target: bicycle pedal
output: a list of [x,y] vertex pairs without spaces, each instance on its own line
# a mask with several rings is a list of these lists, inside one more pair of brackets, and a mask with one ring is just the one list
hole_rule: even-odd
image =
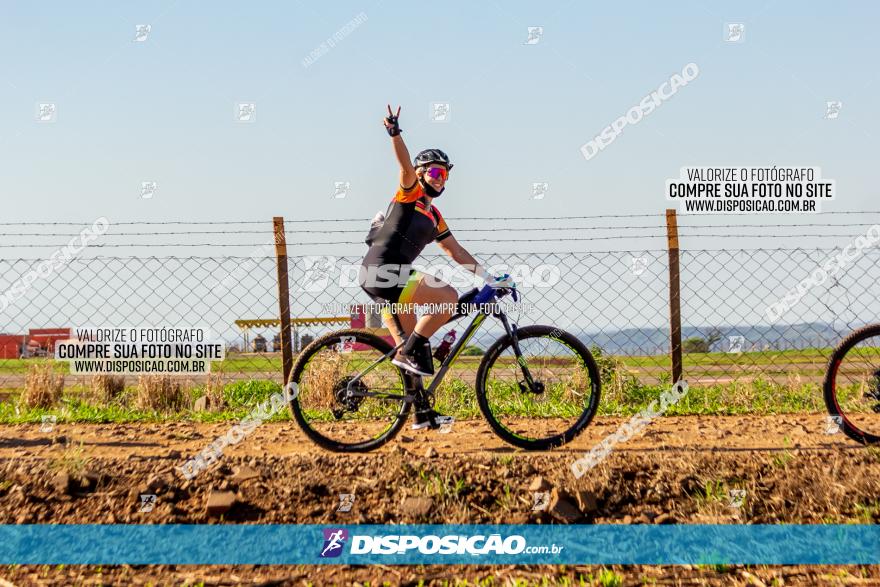
[[438,430],[442,426],[432,419],[425,422],[418,423],[414,423],[411,427],[412,430]]
[[416,411],[415,421],[411,428],[415,430],[426,429],[437,430],[444,434],[450,432],[455,419],[450,416],[438,415],[429,408]]

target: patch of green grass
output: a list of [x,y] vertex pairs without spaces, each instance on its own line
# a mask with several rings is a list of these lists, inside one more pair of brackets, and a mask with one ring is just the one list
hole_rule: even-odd
[[[822,371],[833,349],[827,348],[810,348],[804,349],[755,351],[739,353],[716,352],[704,353],[684,353],[683,364],[685,368],[726,366],[732,369],[741,369],[757,365],[769,367],[788,364],[815,365]],[[244,354],[234,353],[229,355],[222,361],[211,361],[212,372],[225,373],[270,372],[280,373],[282,369],[281,353],[250,353]],[[25,374],[29,365],[52,362],[58,372],[69,372],[69,363],[45,358],[30,358],[28,359],[0,359],[0,377],[5,374]],[[637,369],[670,371],[670,359],[667,354],[662,355],[616,356],[623,366]],[[483,352],[477,347],[470,345],[463,350],[455,365],[474,369],[481,358],[476,352]]]
[[698,496],[698,500],[706,502],[719,502],[726,501],[728,497],[728,490],[725,483],[721,481],[709,481]]
[[245,380],[227,384],[223,388],[223,399],[230,408],[238,408],[255,406],[260,403],[267,401],[273,394],[281,392],[282,386],[274,381],[258,380]]
[[774,455],[772,461],[774,465],[779,468],[786,468],[794,457],[794,454],[789,449],[791,445],[790,437],[786,436],[783,439],[783,447],[782,451]]
[[541,394],[536,396],[528,392],[523,392],[516,382],[495,380],[487,382],[487,401],[493,414],[499,418],[509,416],[539,418],[550,417],[571,418],[580,415],[583,411],[583,396],[572,393],[572,387],[564,382],[551,380],[545,381],[545,391]]
[[[737,353],[720,352],[700,353],[683,353],[683,367],[726,365],[769,365],[789,363],[816,364],[825,364],[832,352],[832,348],[808,348],[802,349],[755,351]],[[627,367],[669,367],[670,360],[668,355],[650,355],[648,356],[621,356],[620,358]]]
[[85,471],[91,459],[85,453],[82,441],[77,445],[69,443],[61,455],[52,459],[49,463],[49,468],[65,472],[73,477],[81,476]]
[[502,496],[496,499],[496,504],[504,511],[508,513],[514,511],[517,507],[516,497],[512,494],[510,486],[505,483],[502,489]]
[[[117,404],[103,406],[95,405],[80,397],[63,398],[63,406],[48,408],[30,408],[19,406],[12,402],[0,402],[0,424],[41,424],[43,415],[55,415],[58,423],[122,423],[192,421],[205,423],[237,421],[243,418],[256,408],[258,402],[247,404],[217,412],[194,412],[189,410],[173,413],[164,413],[156,411],[142,410]],[[266,421],[283,421],[291,419],[288,410],[282,409]]]
[[[760,414],[815,413],[825,411],[819,384],[806,383],[794,386],[759,379],[751,382],[705,385],[690,385],[687,393],[676,403],[669,406],[665,414],[670,416],[683,415],[736,415],[756,413]],[[665,385],[644,385],[622,397],[603,397],[599,409],[599,415],[631,416],[643,410],[653,401],[659,402],[661,395],[672,387]]]
[[58,423],[78,422],[95,423],[152,421],[158,419],[173,419],[170,415],[155,414],[115,405],[101,407],[92,405],[80,398],[65,398],[64,407],[42,408],[28,408],[24,406],[17,406],[10,402],[0,403],[0,422],[7,424],[32,423],[41,423],[43,415],[56,415]]
[[[691,385],[689,393],[666,412],[670,415],[773,414],[815,412],[824,411],[819,384],[830,348],[735,353],[685,353],[684,358],[685,375],[692,380],[702,377],[739,376],[753,378],[757,370],[760,377],[753,381],[698,385]],[[608,356],[595,346],[591,350],[599,365],[602,376],[602,400],[599,414],[625,416],[635,414],[642,410],[669,388],[669,355],[637,356]],[[523,396],[513,381],[490,378],[490,392],[502,414],[536,417],[571,417],[581,408],[551,386],[542,402]],[[482,357],[461,353],[437,392],[437,408],[461,419],[480,417],[471,380]],[[223,361],[212,362],[213,373],[281,373],[281,353],[251,354],[233,353]],[[226,384],[223,394],[231,409],[242,408],[263,401],[280,388],[278,384],[263,380],[251,380]],[[0,382],[6,374],[24,374],[31,365],[49,363],[56,372],[67,372],[69,363],[47,359],[0,359]],[[87,410],[81,414],[88,421],[142,418],[132,412],[106,413]],[[353,369],[365,367],[369,358],[367,354],[353,353],[350,362]],[[792,366],[796,366],[796,376],[780,383],[778,375],[792,375]],[[66,391],[86,389],[82,384],[69,384]],[[502,357],[496,367],[508,365],[510,357]],[[203,388],[195,387],[188,391],[195,398]],[[217,420],[216,415],[199,415],[199,419]],[[862,395],[855,390],[852,395],[857,399]],[[532,357],[529,362],[540,362],[538,357]],[[10,389],[13,394],[20,393],[19,389]],[[844,400],[846,395],[842,387],[840,392]]]
[[[282,389],[279,383],[263,380],[251,380],[231,383],[224,386],[224,396],[230,407],[221,412],[182,412],[171,414],[152,413],[127,407],[120,402],[107,406],[92,405],[73,388],[66,388],[67,409],[29,409],[19,406],[16,414],[15,398],[0,403],[0,423],[10,424],[39,422],[42,414],[55,414],[63,422],[127,422],[192,420],[202,422],[226,421],[243,417],[251,409]],[[690,385],[687,394],[665,411],[668,416],[815,413],[825,412],[819,384],[805,384],[794,387],[762,380],[752,382],[709,385]],[[490,385],[490,405],[502,416],[555,417],[570,418],[580,413],[583,407],[560,387],[548,389],[549,398],[538,401],[524,395],[513,382],[493,381]],[[608,394],[603,388],[598,414],[604,416],[632,416],[642,411],[656,400],[658,409],[660,396],[671,388],[667,385],[639,385],[620,394]],[[461,420],[481,417],[472,385],[460,379],[447,379],[440,387],[436,396],[436,408]],[[363,405],[373,412],[360,414],[362,418],[378,417],[383,419],[391,413],[381,406],[392,406],[391,402],[375,400]],[[313,419],[330,421],[334,418],[328,409],[325,414],[312,414]],[[188,392],[194,397],[200,394],[200,388]],[[282,411],[275,419],[286,419],[286,411]]]
[[860,503],[855,505],[856,523],[863,524],[874,524],[875,518],[880,517],[880,501],[874,501],[864,504]]
[[447,472],[441,475],[439,472],[432,472],[421,468],[418,472],[419,479],[426,495],[443,498],[458,499],[469,492],[472,488],[464,478],[455,475],[451,475]]
[[[685,375],[693,380],[701,373],[717,376],[728,374],[755,377],[754,367],[758,365],[761,377],[749,381],[690,385],[688,393],[665,411],[665,415],[717,415],[823,413],[824,407],[819,381],[829,349],[816,349],[738,353],[693,353],[685,355]],[[229,409],[221,412],[159,414],[129,409],[123,400],[112,406],[95,406],[86,401],[72,402],[64,412],[15,409],[11,403],[21,390],[15,388],[6,402],[0,402],[0,423],[38,422],[42,414],[55,413],[61,422],[127,422],[192,420],[202,422],[226,421],[241,418],[255,406],[281,389],[280,384],[267,380],[254,379],[227,383],[222,392]],[[602,386],[599,415],[629,417],[644,410],[670,388],[668,369],[669,358],[665,355],[636,357],[608,356],[595,346],[592,350],[600,367]],[[548,389],[539,397],[521,392],[514,377],[490,375],[488,386],[489,404],[500,417],[557,417],[570,419],[581,413],[585,396],[571,393],[571,384],[561,383],[562,370],[571,373],[569,366],[549,361],[544,379]],[[472,380],[481,357],[461,355],[436,392],[436,409],[462,420],[481,417]],[[235,355],[212,364],[214,373],[270,372],[281,373],[280,353],[262,355]],[[356,419],[389,419],[399,406],[375,399],[363,402]],[[50,362],[46,359],[0,360],[0,381],[4,374],[24,373],[29,365]],[[311,418],[322,421],[335,420],[328,407],[304,402]],[[73,382],[64,389],[68,399],[87,394],[88,386]],[[367,365],[367,357],[354,353],[348,366],[356,370]],[[796,364],[798,373],[783,381],[769,377],[770,373],[788,374]],[[514,366],[510,357],[503,357],[493,370]],[[812,365],[816,366],[816,378],[804,378],[804,370]],[[204,386],[187,389],[193,399],[202,393]],[[66,362],[54,362],[53,366],[59,373],[69,368]],[[863,397],[854,386],[853,401]],[[286,411],[272,419],[287,419]],[[541,362],[534,356],[529,362]]]
[[0,359],[0,376],[7,374],[26,374],[30,366],[37,365],[52,364],[53,370],[58,373],[68,373],[70,370],[68,363],[45,358],[31,358],[27,359]]
[[443,414],[453,414],[460,419],[468,419],[478,417],[480,414],[476,399],[474,387],[460,379],[451,379],[447,376],[435,392],[435,408]]
[[623,576],[609,569],[601,569],[597,577],[598,584],[602,587],[620,587],[623,583]]
[[700,557],[700,562],[694,566],[698,569],[703,570],[713,570],[717,573],[726,573],[730,572],[731,568],[728,564],[724,563],[716,562],[721,558],[719,554],[705,554]]
[[735,485],[739,484],[734,480],[733,484],[720,480],[710,480],[704,484],[704,488],[693,496],[698,510],[703,513],[716,514],[730,513],[747,507],[748,496],[747,492],[737,493],[733,491],[741,492],[740,488]]

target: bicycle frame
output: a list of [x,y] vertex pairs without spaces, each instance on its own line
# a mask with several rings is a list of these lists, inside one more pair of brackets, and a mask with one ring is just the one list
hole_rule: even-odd
[[[514,352],[530,390],[535,394],[535,383],[522,356],[517,335],[517,327],[498,306],[497,301],[485,305],[477,310],[477,314],[466,328],[462,336],[451,349],[449,353],[440,366],[427,389],[423,389],[421,383],[421,376],[412,374],[406,373],[412,380],[412,392],[431,395],[441,383],[452,364],[485,320],[490,316],[497,318],[501,321],[507,334],[511,338]],[[353,389],[353,385],[382,362],[390,358],[400,348],[405,344],[406,339],[399,317],[392,313],[399,337],[403,340],[381,358],[377,360],[355,376],[347,385],[347,393],[352,397],[373,397],[389,399],[403,399],[408,402],[414,402],[417,396],[410,393],[403,395],[369,392],[360,392]],[[457,314],[448,319],[448,324],[469,314]]]

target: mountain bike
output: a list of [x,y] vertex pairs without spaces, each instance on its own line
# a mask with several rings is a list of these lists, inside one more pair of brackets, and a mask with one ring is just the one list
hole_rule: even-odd
[[880,441],[880,324],[874,324],[855,330],[836,347],[829,361],[823,385],[825,403],[835,426],[841,430],[849,437],[863,444],[873,444]]
[[[434,407],[438,390],[442,390],[443,412],[467,410],[472,404],[469,397],[471,382],[475,388],[478,407],[495,433],[508,443],[528,450],[545,450],[565,444],[582,432],[596,413],[600,395],[600,377],[596,362],[579,338],[554,326],[534,325],[519,328],[506,314],[500,300],[510,293],[516,301],[516,289],[492,289],[489,302],[476,304],[472,300],[486,298],[488,284],[481,293],[475,288],[459,298],[456,312],[447,323],[474,315],[461,337],[451,348],[426,387],[420,377],[391,364],[391,359],[404,342],[396,346],[374,333],[363,329],[345,329],[321,336],[304,348],[295,361],[288,383],[296,383],[297,395],[288,401],[295,420],[311,440],[328,450],[340,452],[364,452],[376,449],[394,438],[406,422],[412,406],[421,411]],[[489,316],[499,320],[506,331],[482,354],[474,377],[474,348],[466,345]],[[397,315],[393,317],[399,333],[404,333]]]

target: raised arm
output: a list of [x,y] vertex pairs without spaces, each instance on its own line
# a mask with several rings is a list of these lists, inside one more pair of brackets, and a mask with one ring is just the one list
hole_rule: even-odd
[[391,137],[394,152],[400,167],[400,173],[399,178],[400,186],[407,188],[412,186],[415,182],[417,178],[408,150],[401,135],[401,131],[398,121],[401,109],[399,105],[396,115],[393,113],[389,104],[388,106],[388,116],[383,119],[383,122],[387,131]]

